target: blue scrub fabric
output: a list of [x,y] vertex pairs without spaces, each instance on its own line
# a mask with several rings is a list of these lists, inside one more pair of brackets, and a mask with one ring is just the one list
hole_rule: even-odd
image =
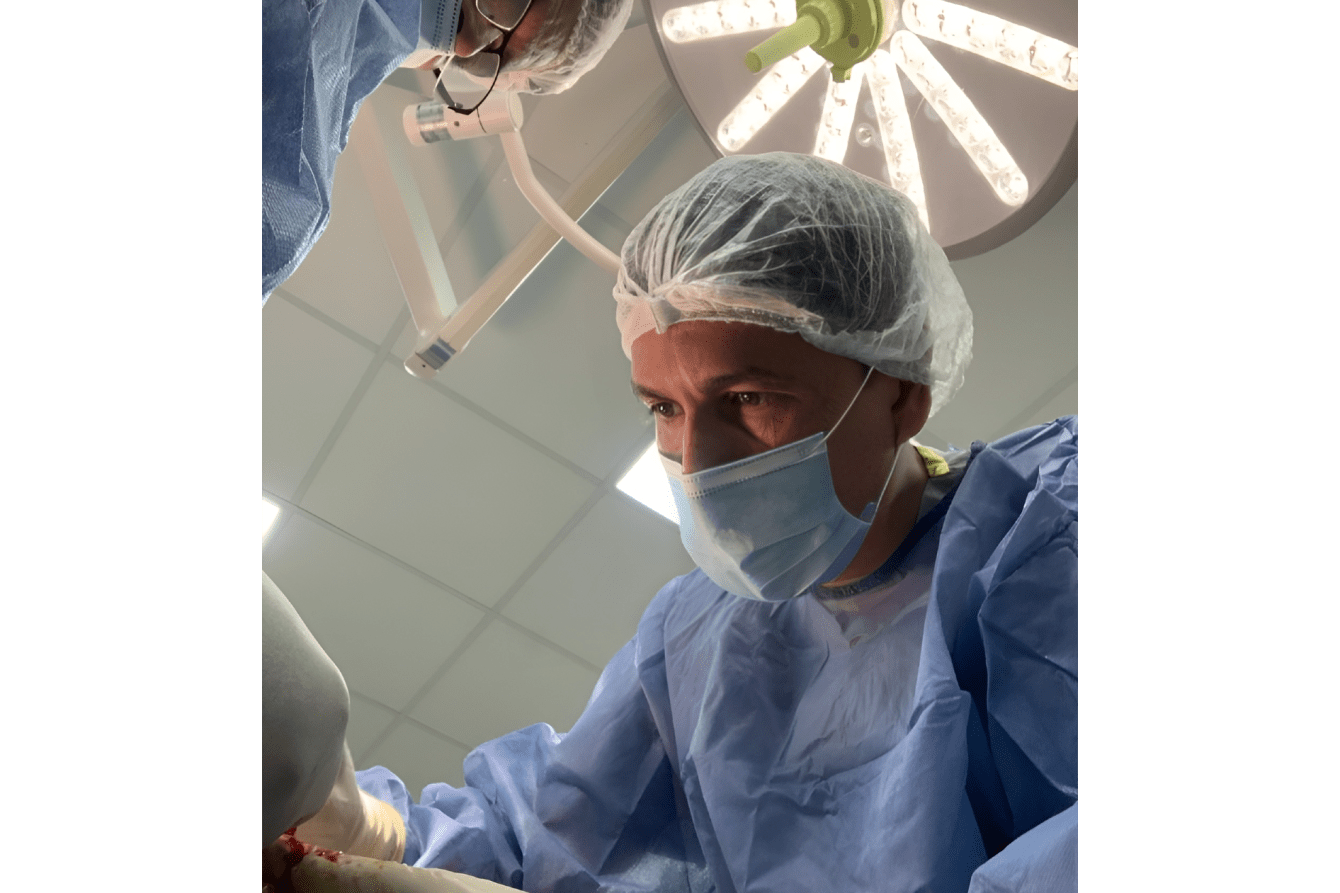
[[350,127],[362,102],[418,45],[421,0],[263,0],[262,149],[262,242],[263,300],[296,269],[328,224],[335,163],[347,143]]
[[849,647],[832,616],[810,596],[772,605],[731,596],[697,571],[668,583],[652,601],[635,636],[606,667],[582,716],[566,736],[538,724],[484,744],[466,757],[464,789],[429,784],[415,805],[400,780],[381,767],[358,773],[360,787],[395,806],[407,821],[406,863],[456,870],[531,891],[720,891],[869,890],[892,891],[1060,891],[1077,889],[1077,422],[1070,417],[975,448],[942,522],[911,712],[892,716],[886,694],[897,658],[878,635]]

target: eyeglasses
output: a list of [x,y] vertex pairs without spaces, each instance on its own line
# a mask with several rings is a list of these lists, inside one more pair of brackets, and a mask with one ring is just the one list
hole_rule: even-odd
[[512,35],[531,6],[531,0],[474,0],[475,8],[481,18],[498,31],[494,36],[486,40],[488,33],[483,34],[479,42],[487,44],[501,35],[502,41],[496,49],[481,50],[470,56],[451,55],[443,67],[436,71],[437,77],[436,92],[448,107],[461,114],[473,113],[488,98],[496,83],[502,63],[502,55]]

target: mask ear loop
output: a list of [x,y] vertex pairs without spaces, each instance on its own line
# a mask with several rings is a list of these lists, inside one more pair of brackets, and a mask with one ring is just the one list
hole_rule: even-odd
[[876,514],[894,474],[901,452],[901,448],[895,450],[894,459],[885,481],[877,498],[873,503],[868,504],[866,508],[862,513],[861,520],[871,522]]
[[837,420],[815,447],[824,444],[831,435],[845,418],[852,408],[859,397],[872,374],[874,370],[873,366],[869,367],[866,375],[854,396]]
[[[872,522],[874,517],[891,481],[898,462],[900,450],[895,451],[894,460],[890,467],[884,483],[875,501],[868,503],[860,516],[860,520],[867,523]],[[875,367],[871,366],[852,400],[832,427],[816,445],[816,450],[823,445],[850,411],[864,389],[874,371]]]

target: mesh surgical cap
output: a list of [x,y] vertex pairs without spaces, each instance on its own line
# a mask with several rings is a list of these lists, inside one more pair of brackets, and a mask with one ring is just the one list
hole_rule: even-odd
[[505,62],[498,80],[498,88],[538,94],[550,94],[562,92],[570,87],[584,74],[597,64],[621,33],[631,13],[634,0],[551,0],[544,14],[544,25],[522,54]]
[[631,359],[632,343],[643,334],[686,320],[738,321],[796,334],[819,349],[858,361],[895,378],[929,386],[933,413],[946,404],[961,385],[971,354],[972,314],[945,255],[921,224],[916,206],[902,194],[834,163],[806,155],[775,153],[758,156],[733,156],[720,159],[660,202],[631,233],[622,249],[622,262],[614,292],[623,350]]

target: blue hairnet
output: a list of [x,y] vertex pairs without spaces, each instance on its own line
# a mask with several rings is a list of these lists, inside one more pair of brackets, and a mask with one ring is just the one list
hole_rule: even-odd
[[624,352],[631,358],[631,344],[641,335],[687,319],[748,322],[796,334],[822,350],[854,359],[894,378],[928,385],[934,414],[960,387],[971,355],[972,313],[944,254],[920,222],[916,205],[902,194],[829,161],[806,155],[775,153],[760,156],[730,156],[716,162],[660,202],[633,231],[623,246],[621,267],[614,293]]

